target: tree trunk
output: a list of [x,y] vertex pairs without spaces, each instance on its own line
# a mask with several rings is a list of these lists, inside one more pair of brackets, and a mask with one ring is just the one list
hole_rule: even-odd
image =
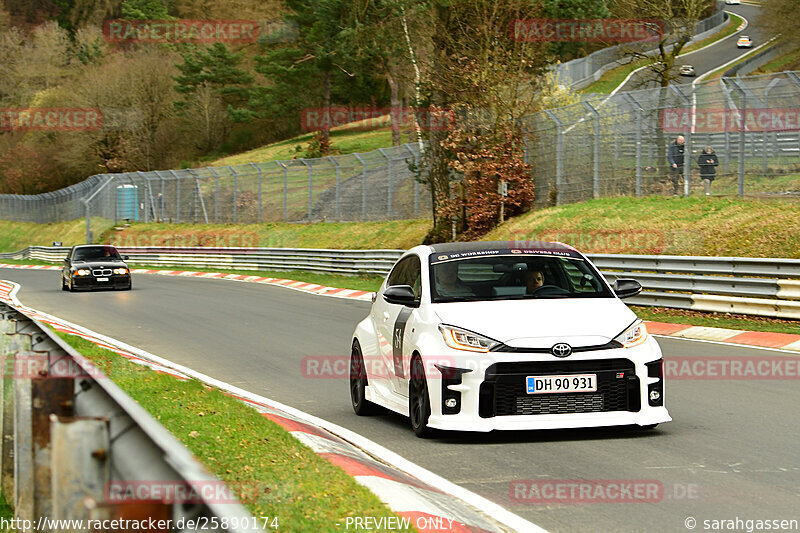
[[331,90],[330,85],[330,71],[324,71],[323,86],[323,117],[320,141],[320,146],[329,146],[331,113],[330,106],[330,94]]
[[400,121],[402,120],[403,112],[399,95],[399,87],[394,72],[393,66],[389,65],[386,71],[386,76],[390,88],[391,120],[392,146],[398,146],[401,144],[400,126]]

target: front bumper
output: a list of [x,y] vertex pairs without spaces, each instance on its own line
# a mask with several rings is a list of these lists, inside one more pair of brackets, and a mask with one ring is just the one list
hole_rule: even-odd
[[[567,359],[558,359],[548,354],[490,353],[450,360],[458,362],[442,371],[441,377],[428,374],[431,405],[430,427],[448,430],[475,431],[547,429],[629,425],[645,426],[672,421],[664,404],[664,384],[660,349],[652,337],[635,348],[618,348],[576,353]],[[590,392],[528,395],[525,386],[526,376],[566,375],[571,374],[596,374],[598,391]]]
[[130,274],[115,274],[105,277],[108,281],[98,281],[103,278],[92,275],[84,276],[72,276],[72,286],[76,289],[100,289],[104,288],[113,289],[128,289],[131,285],[131,278]]

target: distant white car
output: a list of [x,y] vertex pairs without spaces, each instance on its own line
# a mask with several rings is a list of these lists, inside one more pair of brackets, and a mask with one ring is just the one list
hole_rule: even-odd
[[742,35],[738,40],[737,43],[737,47],[740,48],[751,48],[752,46],[752,40],[748,37],[750,36],[746,36]]
[[378,405],[408,417],[417,436],[425,436],[431,428],[468,431],[514,430],[633,425],[649,428],[671,419],[664,404],[663,358],[656,340],[648,334],[644,324],[620,299],[640,293],[641,285],[633,279],[617,279],[613,289],[584,255],[566,244],[531,242],[517,248],[510,242],[474,242],[418,246],[405,253],[395,265],[375,296],[369,316],[357,325],[352,340],[350,379],[351,404],[358,415],[371,414]]
[[680,75],[685,76],[696,76],[696,72],[695,68],[691,65],[682,65],[679,70]]
[[740,0],[725,0],[726,5],[740,5]]

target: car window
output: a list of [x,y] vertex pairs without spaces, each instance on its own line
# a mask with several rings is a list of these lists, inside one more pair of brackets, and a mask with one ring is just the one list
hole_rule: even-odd
[[431,298],[434,303],[458,301],[534,298],[564,298],[609,297],[613,296],[602,280],[601,275],[586,260],[573,257],[539,255],[535,257],[526,257],[510,254],[459,260],[436,261],[431,264]]
[[419,257],[414,254],[403,259],[395,265],[387,280],[387,286],[402,285],[410,285],[414,291],[415,298],[419,299],[421,292],[421,265]]
[[74,250],[72,257],[73,260],[84,261],[99,260],[106,259],[113,260],[121,258],[117,250],[112,246],[95,246],[91,247],[78,248]]

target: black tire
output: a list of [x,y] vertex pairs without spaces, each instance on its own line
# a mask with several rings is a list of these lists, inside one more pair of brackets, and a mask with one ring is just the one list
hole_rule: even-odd
[[359,341],[354,339],[351,351],[349,384],[351,400],[351,404],[355,413],[360,416],[365,416],[378,413],[380,410],[379,406],[365,399],[365,388],[367,384],[367,376]]
[[427,425],[431,413],[430,406],[430,402],[424,368],[420,358],[417,357],[412,360],[409,387],[409,415],[412,429],[417,437],[424,438],[431,435],[432,429]]
[[69,292],[75,292],[76,290],[74,286],[73,285],[71,277],[68,283],[68,288]]
[[655,424],[646,425],[642,426],[639,426],[639,429],[645,431],[655,429],[659,424],[657,423]]
[[68,291],[68,287],[65,281],[63,276],[61,276],[61,290],[64,291]]

